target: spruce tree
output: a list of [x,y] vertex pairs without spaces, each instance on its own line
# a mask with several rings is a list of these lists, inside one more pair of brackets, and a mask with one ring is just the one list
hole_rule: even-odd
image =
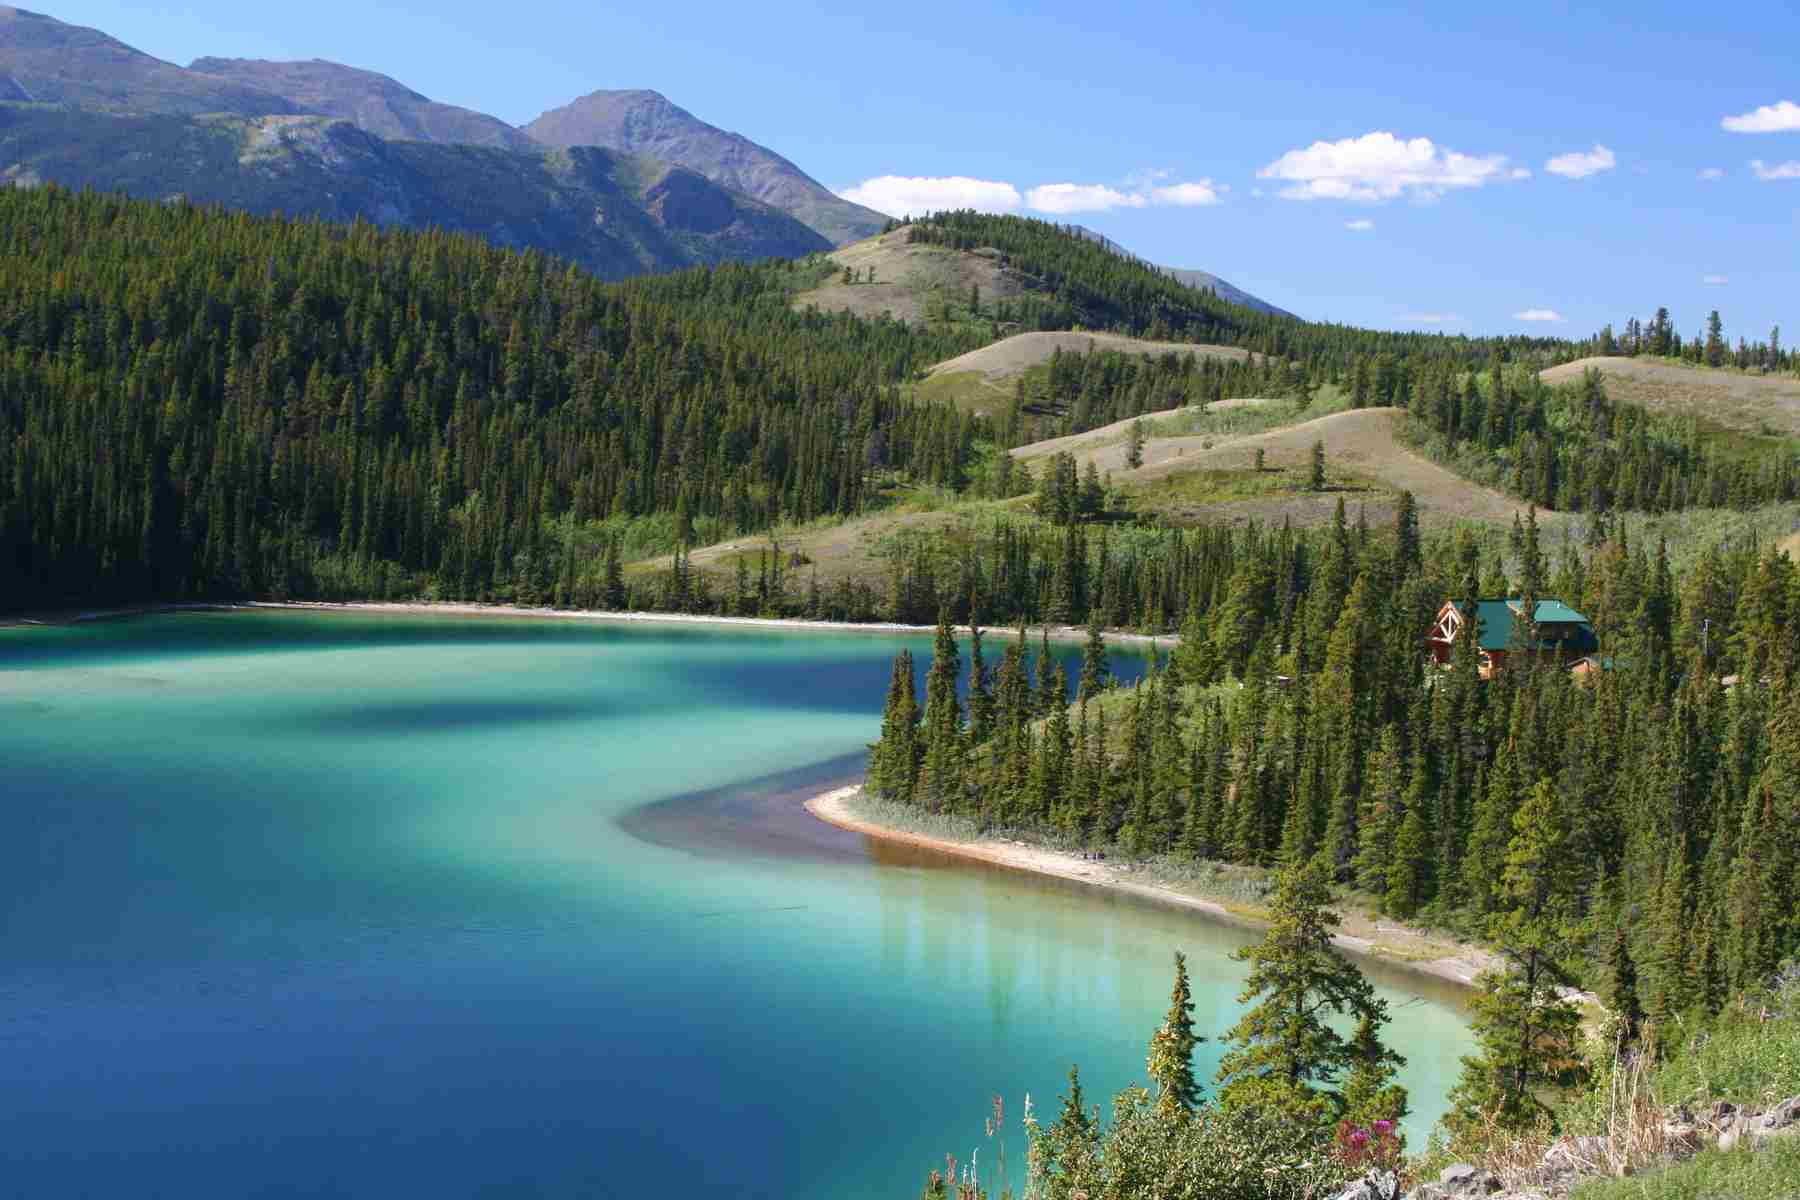
[[960,654],[950,626],[948,610],[941,608],[931,664],[927,674],[924,720],[924,768],[921,780],[925,806],[932,812],[955,811],[962,805],[966,750],[964,740],[963,715],[957,689],[960,672]]
[[1572,948],[1574,904],[1566,819],[1558,811],[1555,792],[1548,780],[1540,780],[1514,816],[1514,836],[1508,847],[1498,898],[1504,907],[1489,920],[1488,935],[1505,958],[1505,968],[1482,974],[1472,1026],[1480,1052],[1463,1060],[1464,1072],[1450,1096],[1452,1110],[1445,1120],[1456,1137],[1477,1136],[1490,1122],[1507,1129],[1523,1129],[1554,1116],[1543,1095],[1576,1086],[1586,1077],[1579,1046],[1579,1012],[1566,997],[1574,982],[1561,962]]
[[1201,1089],[1193,1070],[1192,1055],[1204,1039],[1194,1031],[1193,1004],[1185,956],[1177,951],[1174,956],[1175,974],[1170,1007],[1164,1021],[1151,1038],[1146,1069],[1156,1092],[1156,1110],[1160,1116],[1175,1122],[1185,1121],[1201,1103]]
[[1078,684],[1077,701],[1085,701],[1097,695],[1106,686],[1111,674],[1105,641],[1097,617],[1092,617],[1089,621],[1081,671]]
[[[1333,949],[1330,938],[1341,919],[1329,909],[1330,889],[1325,867],[1315,857],[1282,869],[1271,902],[1270,926],[1262,941],[1233,955],[1252,966],[1239,1003],[1255,1003],[1226,1035],[1232,1044],[1218,1068],[1219,1102],[1229,1111],[1257,1112],[1319,1128],[1341,1119],[1346,1109],[1344,1096],[1334,1088],[1357,1064],[1357,1048],[1329,1025],[1327,1013],[1370,1022],[1373,1031],[1387,1020],[1386,1006],[1357,968]],[[1370,1045],[1380,1045],[1371,1032]]]

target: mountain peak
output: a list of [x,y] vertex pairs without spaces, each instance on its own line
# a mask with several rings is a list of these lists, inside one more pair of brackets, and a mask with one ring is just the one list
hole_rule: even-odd
[[714,182],[790,212],[820,234],[840,245],[870,236],[882,228],[886,220],[881,214],[839,198],[782,156],[743,137],[704,122],[657,91],[646,89],[601,89],[542,115],[523,129],[543,145],[561,148],[589,145],[658,159],[690,168]]
[[120,112],[189,115],[216,112],[252,115],[292,112],[291,107],[273,94],[237,83],[196,74],[135,49],[98,30],[66,23],[41,13],[13,7],[0,7],[0,82],[8,83],[7,98]]

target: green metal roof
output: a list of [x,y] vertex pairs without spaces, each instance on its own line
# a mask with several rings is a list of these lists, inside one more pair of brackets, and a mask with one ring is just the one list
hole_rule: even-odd
[[[1599,649],[1598,641],[1587,618],[1558,599],[1537,601],[1535,619],[1540,629],[1539,648],[1561,647],[1571,652],[1592,653]],[[1480,625],[1479,647],[1486,651],[1506,651],[1514,646],[1514,626],[1523,608],[1523,599],[1493,600],[1476,601]],[[1458,601],[1457,610],[1467,618],[1466,605]],[[1565,637],[1563,629],[1553,627],[1571,627]],[[1518,635],[1522,641],[1525,632],[1521,629]]]

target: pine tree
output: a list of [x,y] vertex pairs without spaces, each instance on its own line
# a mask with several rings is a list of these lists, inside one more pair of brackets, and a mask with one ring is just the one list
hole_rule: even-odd
[[1309,490],[1316,492],[1323,492],[1327,486],[1325,446],[1323,440],[1316,440],[1313,444],[1311,452],[1311,465],[1309,479]]
[[1175,974],[1170,1007],[1164,1021],[1151,1038],[1146,1069],[1156,1091],[1156,1108],[1159,1115],[1174,1121],[1185,1121],[1201,1103],[1201,1089],[1193,1070],[1192,1055],[1204,1039],[1194,1031],[1193,1004],[1184,954],[1177,952],[1174,957]]
[[1473,1137],[1491,1122],[1508,1129],[1523,1129],[1554,1116],[1542,1095],[1577,1086],[1587,1075],[1579,1047],[1579,1013],[1565,995],[1574,982],[1560,961],[1571,948],[1573,905],[1567,823],[1559,812],[1554,788],[1545,779],[1536,784],[1516,814],[1499,893],[1504,909],[1490,918],[1488,934],[1508,963],[1504,970],[1485,972],[1480,979],[1481,993],[1472,1004],[1474,1033],[1480,1053],[1463,1059],[1464,1073],[1450,1095],[1452,1110],[1445,1120],[1455,1137]]
[[1611,984],[1609,999],[1614,1017],[1618,1023],[1618,1038],[1621,1044],[1635,1043],[1642,1028],[1645,1016],[1638,997],[1636,967],[1630,953],[1625,927],[1622,923],[1616,929],[1609,957]]
[[1372,1014],[1364,1013],[1358,1020],[1356,1031],[1350,1042],[1350,1066],[1342,1090],[1343,1117],[1366,1129],[1383,1119],[1397,1124],[1409,1113],[1408,1091],[1394,1080],[1399,1068],[1405,1066],[1405,1058],[1380,1043],[1378,1022]]
[[883,716],[882,733],[872,752],[866,783],[872,792],[904,804],[912,804],[920,757],[918,739],[920,715],[914,693],[914,664],[910,651],[903,649],[895,657]]
[[628,602],[620,557],[619,538],[608,538],[606,544],[604,563],[603,606],[607,609],[616,611],[625,609]]
[[1326,1020],[1327,1013],[1369,1021],[1375,1030],[1387,1020],[1386,1006],[1357,968],[1332,949],[1331,937],[1341,918],[1329,909],[1330,887],[1324,865],[1315,858],[1286,867],[1279,876],[1271,903],[1270,926],[1262,941],[1233,955],[1252,966],[1239,1003],[1257,1002],[1226,1034],[1232,1045],[1219,1066],[1219,1101],[1226,1110],[1259,1112],[1320,1128],[1345,1115],[1345,1096],[1333,1089],[1341,1077],[1356,1066],[1357,1052]]
[[1097,616],[1089,620],[1077,695],[1078,701],[1085,701],[1097,695],[1106,687],[1111,675],[1106,645]]
[[966,759],[962,710],[956,685],[960,674],[960,654],[950,626],[948,610],[941,608],[931,666],[927,674],[924,720],[924,766],[921,782],[925,807],[931,812],[956,811],[964,800],[964,775]]

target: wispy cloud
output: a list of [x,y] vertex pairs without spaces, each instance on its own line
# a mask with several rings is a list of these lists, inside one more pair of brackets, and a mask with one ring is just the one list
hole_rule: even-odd
[[1368,219],[1358,219],[1345,222],[1345,229],[1355,232],[1363,232],[1372,231],[1375,227],[1375,221]]
[[1459,315],[1452,313],[1424,312],[1404,314],[1400,319],[1402,323],[1413,324],[1456,324],[1463,323],[1464,319]]
[[1775,164],[1769,164],[1760,159],[1750,160],[1749,165],[1756,179],[1766,182],[1771,181],[1800,179],[1800,161],[1791,161]]
[[1616,167],[1616,158],[1613,152],[1603,145],[1596,144],[1592,151],[1567,153],[1550,158],[1544,166],[1548,172],[1565,178],[1580,180]]
[[883,175],[838,192],[843,198],[892,216],[917,215],[949,210],[968,209],[1002,214],[1016,212],[1023,205],[1019,190],[1009,183],[960,176],[942,177],[918,177]]
[[1726,116],[1721,119],[1721,125],[1725,130],[1738,133],[1800,132],[1800,105],[1790,100],[1783,100],[1771,105],[1765,105],[1743,114]]
[[1288,184],[1279,194],[1285,198],[1300,200],[1334,199],[1379,203],[1405,196],[1418,200],[1434,200],[1450,190],[1474,188],[1505,179],[1528,177],[1530,172],[1509,168],[1506,155],[1470,155],[1443,148],[1423,136],[1404,141],[1390,132],[1378,131],[1333,142],[1319,141],[1308,147],[1291,150],[1258,171],[1259,178],[1279,180]]
[[1707,167],[1702,169],[1698,173],[1698,179],[1702,181],[1715,181],[1724,177],[1725,172],[1722,168],[1714,167]]
[[1729,283],[1729,277],[1721,274],[1711,274],[1703,277],[1703,283],[1708,285],[1719,286],[1725,285]]
[[1514,319],[1525,322],[1558,323],[1564,322],[1565,318],[1555,310],[1546,308],[1531,308],[1513,314]]
[[1135,171],[1122,187],[1104,184],[1052,183],[1021,189],[1011,183],[963,176],[937,177],[883,175],[838,191],[839,196],[893,216],[916,215],[955,209],[967,209],[1004,214],[1027,210],[1056,216],[1150,207],[1193,207],[1219,204],[1227,187],[1208,178],[1195,181],[1164,183],[1171,173],[1166,171]]

